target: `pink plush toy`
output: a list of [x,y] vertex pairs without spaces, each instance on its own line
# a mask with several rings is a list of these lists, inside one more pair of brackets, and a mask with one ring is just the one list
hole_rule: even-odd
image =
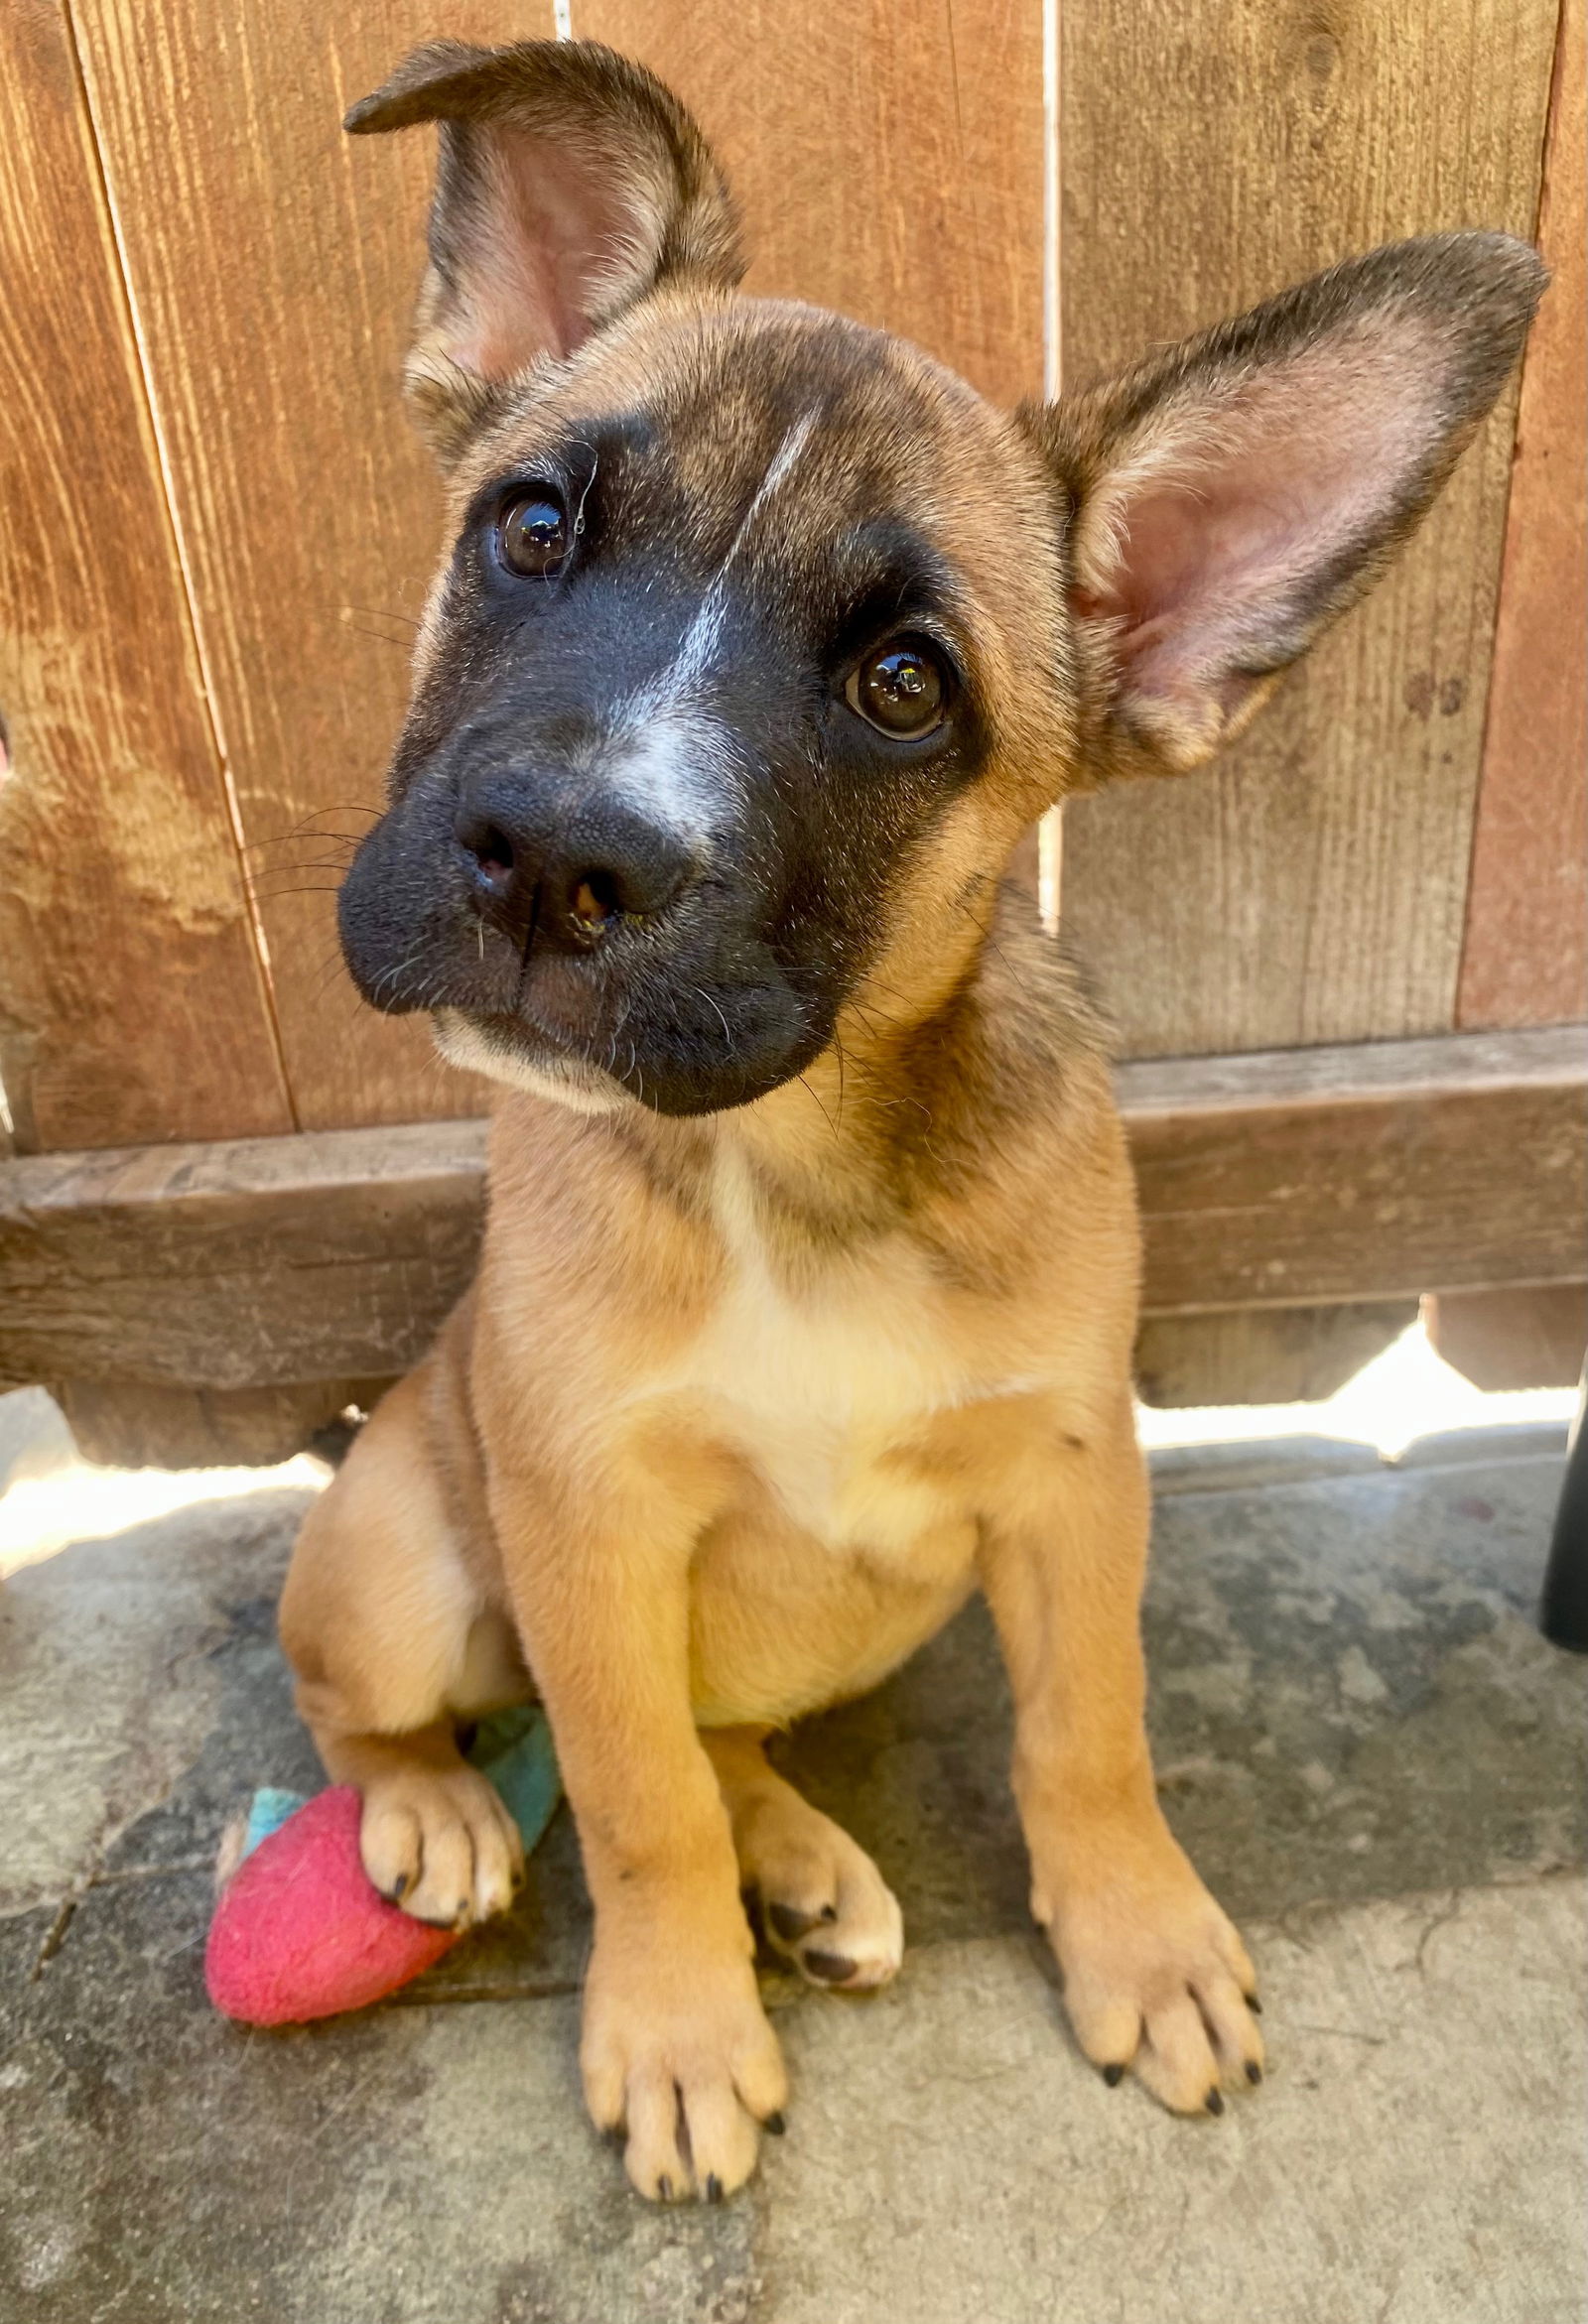
[[[459,1939],[460,1932],[427,1924],[389,1903],[368,1881],[359,1855],[360,1795],[350,1786],[336,1786],[301,1804],[295,1795],[266,1790],[255,1795],[246,1828],[222,1854],[235,1865],[223,1881],[205,1952],[205,1981],[210,2000],[225,2015],[254,2026],[300,2023],[363,2007],[401,1987],[440,1959]],[[482,1724],[469,1755],[499,1790],[531,1850],[544,1831],[560,1796],[556,1765],[544,1714],[532,1709],[505,1712]]]
[[360,1794],[350,1786],[338,1786],[314,1797],[246,1856],[223,1892],[212,1922],[205,1955],[205,1983],[213,2004],[228,2016],[259,2026],[301,2022],[364,2006],[403,1985],[439,1960],[457,1940],[458,1931],[428,1925],[387,1902],[366,1878],[359,1855]]

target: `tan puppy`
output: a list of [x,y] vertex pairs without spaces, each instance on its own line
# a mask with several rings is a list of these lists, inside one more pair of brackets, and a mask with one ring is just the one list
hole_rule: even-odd
[[377,1006],[432,1009],[445,1053],[501,1081],[481,1272],[431,1357],[383,1402],[302,1533],[281,1614],[302,1707],[331,1773],[363,1789],[366,1869],[410,1912],[453,1923],[500,1910],[520,1870],[516,1838],[488,1785],[460,1758],[454,1725],[534,1685],[548,1706],[596,1912],[582,2060],[595,2121],[625,2130],[629,2176],[652,2197],[732,2190],[786,2101],[780,2051],[759,2002],[741,1886],[758,1891],[772,1935],[816,1983],[870,1988],[899,1968],[901,1916],[874,1866],[766,1764],[765,1733],[877,1683],[981,1587],[994,1612],[1018,1711],[1013,1783],[1072,2023],[1088,2057],[1194,2114],[1261,2073],[1250,1960],[1164,1824],[1147,1755],[1138,1615],[1149,1516],[1129,1386],[1139,1261],[1132,1192],[1097,1032],[1061,959],[999,876],[1021,830],[1067,789],[1206,760],[1412,527],[1505,379],[1542,284],[1534,254],[1499,235],[1455,235],[1380,251],[1061,405],[1003,416],[913,347],[797,304],[741,299],[734,213],[699,132],[648,74],[594,47],[531,45],[497,53],[428,48],[348,118],[357,131],[442,122],[440,173],[410,397],[449,473],[455,542],[430,600],[387,814],[362,846],[341,898],[348,966]]

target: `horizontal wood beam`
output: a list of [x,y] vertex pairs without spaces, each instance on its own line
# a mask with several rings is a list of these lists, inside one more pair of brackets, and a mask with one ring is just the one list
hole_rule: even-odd
[[[1588,1212],[1588,1034],[1570,1027],[1125,1065],[1117,1077],[1142,1195],[1148,1314],[1367,1301],[1583,1277]],[[468,1276],[477,1248],[483,1195],[485,1123],[465,1120],[236,1141],[36,1156],[0,1164],[0,1383],[117,1380],[221,1390],[396,1373],[417,1358]]]
[[1145,1305],[1148,1313],[1387,1299],[1418,1293],[1580,1278],[1588,1236],[1588,1028],[1566,1027],[1128,1064],[1117,1076],[1139,1185],[1145,1247]]
[[0,1165],[0,1382],[124,1379],[221,1390],[400,1372],[421,1355],[474,1266],[482,1216],[486,1123],[470,1119],[245,1140],[41,1156]]

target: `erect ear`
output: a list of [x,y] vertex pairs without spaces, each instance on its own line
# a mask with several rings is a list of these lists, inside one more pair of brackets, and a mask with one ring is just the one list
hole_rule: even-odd
[[1456,233],[1379,248],[1088,391],[1019,416],[1070,501],[1069,573],[1086,676],[1083,720],[1086,776],[1182,771],[1201,763],[1245,725],[1282,673],[1367,587],[1425,511],[1507,377],[1548,277],[1534,251],[1504,234]]
[[430,263],[405,379],[420,425],[444,457],[452,456],[492,401],[491,391],[546,358],[560,360],[663,281],[687,276],[728,290],[743,271],[733,207],[718,165],[697,126],[672,94],[645,69],[593,43],[530,42],[492,51],[438,41],[412,54],[381,89],[352,106],[343,126],[353,133],[387,131],[434,119],[441,125],[437,180],[429,232]]

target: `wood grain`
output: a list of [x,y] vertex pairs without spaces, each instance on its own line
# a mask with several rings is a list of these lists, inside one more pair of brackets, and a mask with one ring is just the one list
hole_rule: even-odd
[[366,1410],[384,1383],[331,1381],[234,1391],[150,1385],[136,1382],[58,1382],[54,1389],[81,1457],[95,1464],[120,1468],[265,1467],[291,1458],[353,1403]]
[[[1080,802],[1066,812],[1064,908],[1068,927],[1096,973],[1128,1054],[1195,1052],[1435,1032],[1453,1023],[1514,410],[1509,396],[1473,449],[1414,546],[1364,608],[1332,635],[1217,770]],[[1533,229],[1557,0],[1064,0],[1061,120],[1063,370],[1069,384],[1208,323],[1348,254],[1401,234],[1462,225]]]
[[1554,279],[1528,344],[1522,385],[1459,995],[1459,1022],[1465,1026],[1544,1024],[1588,1014],[1588,196],[1583,159],[1588,133],[1588,14],[1582,0],[1566,0],[1562,11],[1538,237]]
[[[478,1085],[442,1067],[422,1026],[378,1018],[357,1003],[338,964],[331,899],[344,851],[331,835],[361,832],[374,808],[405,694],[410,623],[441,543],[437,484],[399,404],[399,366],[420,272],[434,139],[348,140],[338,126],[344,109],[440,25],[425,0],[372,0],[351,11],[191,0],[73,0],[88,91],[166,450],[208,678],[260,885],[288,1075],[303,1123],[367,1122],[456,1113],[478,1101]],[[551,33],[551,0],[455,0],[444,28],[459,37],[493,41]]]
[[[1414,1298],[1417,1292],[1580,1278],[1588,1171],[1588,1060],[1577,1037],[1550,1030],[1125,1067],[1119,1087],[1142,1195],[1148,1315]],[[473,1267],[484,1188],[484,1123],[466,1120],[211,1145],[34,1158],[0,1164],[0,1385],[93,1378],[222,1390],[395,1373],[418,1358]]]
[[22,1149],[287,1130],[292,1124],[246,905],[223,771],[206,710],[146,403],[66,20],[49,0],[0,9],[0,1067]]
[[1384,1302],[1225,1310],[1203,1313],[1147,1316],[1136,1341],[1135,1365],[1137,1392],[1143,1404],[1164,1409],[1257,1405],[1314,1401],[1329,1397],[1417,1320],[1419,1302],[1413,1298]]
[[113,1379],[224,1391],[320,1380],[389,1376],[415,1361],[473,1270],[483,1207],[485,1123],[469,1119],[250,1141],[43,1157],[0,1166],[0,1382]]
[[1149,1311],[1296,1305],[1565,1279],[1580,1276],[1588,1194],[1588,1047],[1574,1028],[1125,1065],[1117,1078],[1137,1179],[1145,1253],[1145,1304]]
[[1443,1358],[1485,1392],[1574,1385],[1582,1372],[1588,1340],[1588,1282],[1472,1292],[1446,1292],[1430,1296],[1422,1302],[1428,1338]]
[[639,56],[689,103],[725,162],[743,212],[752,259],[746,289],[821,303],[915,339],[995,399],[1009,402],[1042,389],[1042,11],[1029,0],[572,0],[573,31]]

